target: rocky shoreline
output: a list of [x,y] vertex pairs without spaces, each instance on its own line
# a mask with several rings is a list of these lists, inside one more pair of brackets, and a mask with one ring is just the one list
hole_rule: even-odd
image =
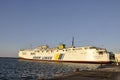
[[99,71],[79,71],[81,72],[76,72],[67,74],[62,76],[56,77],[52,79],[48,79],[51,80],[119,80],[120,79],[120,75],[119,77],[120,73],[120,72],[110,72],[106,71],[108,72],[102,71],[97,72]]
[[[115,63],[113,64],[109,64],[100,66],[98,69],[92,70],[86,70],[80,71],[76,69],[76,71],[74,72],[63,74],[62,74],[58,76],[54,76],[54,78],[48,79],[47,80],[120,80],[120,65],[116,65]],[[45,80],[47,79],[38,79],[41,80]]]

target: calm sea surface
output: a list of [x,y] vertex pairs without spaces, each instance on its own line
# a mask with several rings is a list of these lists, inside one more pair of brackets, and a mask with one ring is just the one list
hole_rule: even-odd
[[50,62],[43,62],[37,61],[21,60],[13,58],[0,58],[0,80],[37,80],[43,78],[51,78],[55,76],[58,76],[66,73],[73,72],[77,69],[82,70],[88,70],[95,69],[99,66],[95,64],[88,64],[72,63],[66,63]]

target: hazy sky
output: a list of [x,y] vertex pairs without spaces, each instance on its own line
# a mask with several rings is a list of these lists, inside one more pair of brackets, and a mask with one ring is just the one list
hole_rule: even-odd
[[2,57],[4,56],[17,57],[17,56],[19,49],[21,49],[26,48],[24,49],[30,48],[31,43],[32,44],[34,48],[38,46],[43,44],[47,44],[51,47],[56,47],[60,42],[65,43],[68,48],[71,44],[72,37],[74,36],[75,40],[75,45],[78,46],[83,46],[90,45],[107,48],[110,51],[120,51],[120,0],[0,0],[0,56]]

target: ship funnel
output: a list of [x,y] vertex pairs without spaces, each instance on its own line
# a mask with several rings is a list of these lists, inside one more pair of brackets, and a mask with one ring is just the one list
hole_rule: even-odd
[[59,44],[58,48],[61,50],[65,48],[65,44],[61,44],[63,43]]

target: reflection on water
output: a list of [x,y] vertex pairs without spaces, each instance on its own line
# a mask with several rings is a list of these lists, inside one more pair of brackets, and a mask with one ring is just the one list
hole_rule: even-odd
[[0,80],[37,80],[41,78],[51,78],[55,76],[62,75],[62,74],[75,71],[76,69],[83,70],[88,70],[95,69],[99,66],[96,64],[88,64],[72,63],[66,63],[50,62],[41,62],[35,61],[21,60],[10,58],[0,58]]

